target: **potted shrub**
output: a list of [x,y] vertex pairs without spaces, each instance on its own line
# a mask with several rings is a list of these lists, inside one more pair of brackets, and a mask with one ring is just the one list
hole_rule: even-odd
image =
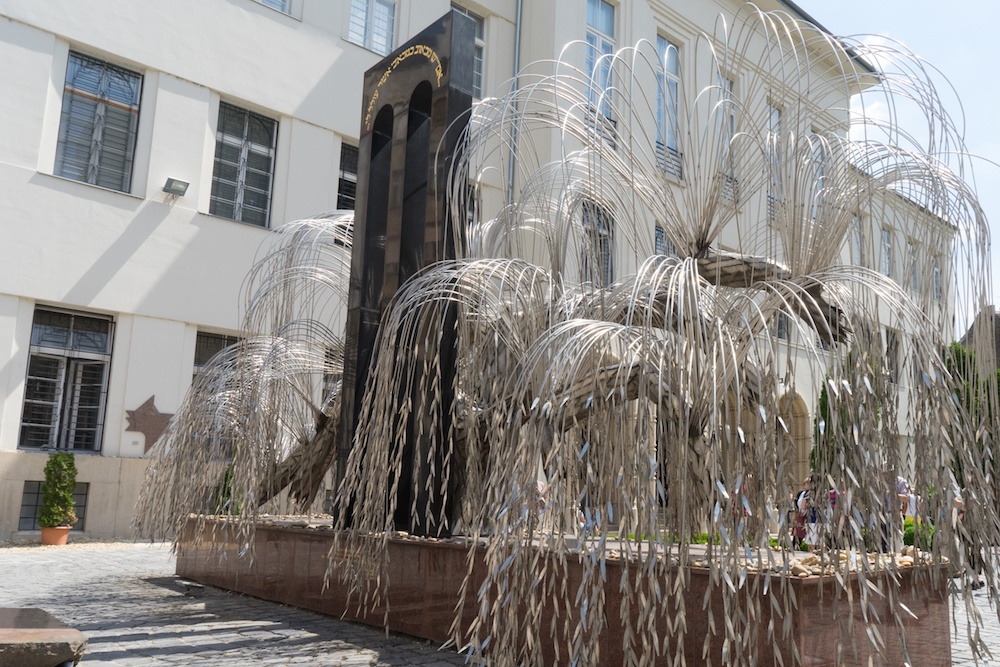
[[42,543],[57,545],[66,544],[69,530],[77,520],[73,495],[76,484],[77,471],[73,454],[69,452],[54,452],[50,454],[44,470],[45,479],[42,488],[41,506],[39,512],[39,521]]

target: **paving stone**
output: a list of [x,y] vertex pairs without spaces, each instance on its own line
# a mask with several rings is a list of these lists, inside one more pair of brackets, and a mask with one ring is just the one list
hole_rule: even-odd
[[[81,665],[102,664],[120,667],[165,667],[169,665],[207,665],[223,667],[251,664],[357,667],[361,665],[440,667],[465,664],[464,656],[438,648],[432,643],[383,631],[205,586],[197,598],[184,593],[185,586],[174,575],[174,557],[167,544],[93,544],[60,547],[0,546],[0,600],[5,607],[41,607],[66,624],[83,632],[91,641]],[[984,622],[979,636],[994,658],[975,662],[966,634],[966,614],[959,590],[953,593],[952,657],[954,666],[1000,667],[1000,621],[997,617],[998,594],[982,589],[972,596]]]
[[185,593],[185,586],[174,575],[174,559],[168,544],[91,544],[56,549],[28,546],[0,547],[0,599],[6,607],[41,607],[71,627],[81,630],[91,642],[82,664],[106,664],[124,667],[200,664],[224,667],[247,664],[345,666],[381,664],[406,665],[428,658],[452,665],[464,665],[462,655],[440,652],[414,638],[393,635],[388,641],[381,631],[301,610],[204,586],[197,598]]

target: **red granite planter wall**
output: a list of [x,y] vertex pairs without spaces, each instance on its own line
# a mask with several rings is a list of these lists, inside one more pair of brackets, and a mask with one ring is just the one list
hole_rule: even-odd
[[[224,558],[207,542],[194,542],[194,524],[187,525],[178,546],[177,575],[191,580],[381,627],[384,609],[358,610],[356,600],[348,607],[346,589],[334,582],[325,591],[323,586],[331,540],[331,531],[285,526],[259,526],[256,531],[255,559],[239,558],[241,547],[230,538],[230,528],[210,523],[205,538],[214,530],[223,544]],[[389,542],[389,629],[443,643],[448,640],[460,587],[467,569],[467,549],[452,543],[394,540]],[[842,625],[846,627],[853,615],[845,600],[836,605],[833,582],[811,577],[787,581],[797,595],[798,611],[792,620],[792,633],[806,666],[868,665],[868,643],[857,604],[853,610],[856,656],[850,649],[838,660],[836,651]],[[918,618],[905,621],[912,664],[926,666],[949,665],[951,651],[945,581],[939,590],[929,590],[925,584],[913,585],[913,570],[902,572],[902,600]],[[709,627],[708,612],[701,607],[709,580],[707,571],[692,569],[685,600],[687,628],[685,652],[688,665],[704,664],[703,643]],[[620,623],[620,563],[607,561],[606,614],[607,624],[600,641],[601,664],[622,665],[622,627]],[[904,665],[898,632],[886,605],[880,611],[879,630],[887,645],[887,665]],[[774,664],[772,644],[765,631],[772,612],[766,611],[758,634],[745,650],[755,650],[761,665]],[[722,633],[726,614],[721,594],[716,589],[709,605],[718,632]],[[714,665],[720,663],[724,639],[716,635],[711,642],[709,653]],[[576,590],[582,573],[577,568],[569,573],[569,590]],[[546,665],[556,661],[551,645],[543,648]],[[792,664],[789,644],[781,646],[785,664]],[[476,606],[470,598],[464,621],[467,625]],[[775,627],[780,628],[782,619],[774,615]],[[541,628],[540,636],[548,637],[548,628]],[[661,637],[667,633],[661,619]],[[544,614],[545,619],[555,618],[555,614]],[[761,606],[770,611],[770,603]]]

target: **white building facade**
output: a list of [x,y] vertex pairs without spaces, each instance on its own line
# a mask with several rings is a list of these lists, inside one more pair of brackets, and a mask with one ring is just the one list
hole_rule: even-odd
[[[0,268],[0,539],[34,539],[39,483],[48,450],[68,449],[77,454],[79,530],[91,537],[127,537],[149,450],[167,417],[176,410],[200,364],[239,335],[241,286],[261,243],[282,223],[353,205],[363,72],[451,7],[449,0],[176,0],[170,3],[131,3],[124,0],[23,2],[0,0],[0,52],[9,66],[0,71],[5,96],[0,108]],[[720,12],[734,16],[740,4],[727,0],[692,3],[679,1],[485,0],[455,3],[477,20],[476,93],[480,97],[512,78],[517,65],[557,57],[564,44],[586,39],[601,53],[641,41],[673,47],[673,67],[691,67],[684,51],[702,31],[711,32]],[[815,394],[803,391],[793,411],[801,433],[810,435]],[[859,262],[883,261],[880,241],[867,226]],[[905,274],[906,234],[894,237],[895,272]],[[798,12],[793,3],[762,1],[762,8]],[[933,300],[941,285],[913,285]],[[663,137],[667,151],[677,151],[676,137]],[[802,436],[802,457],[808,457],[808,437]],[[613,263],[626,272],[628,258]]]

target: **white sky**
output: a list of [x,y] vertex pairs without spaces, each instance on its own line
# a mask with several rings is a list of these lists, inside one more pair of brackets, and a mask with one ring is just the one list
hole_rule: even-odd
[[[947,3],[936,0],[795,0],[798,5],[832,33],[839,36],[881,35],[897,40],[940,71],[953,86],[962,106],[952,101],[947,108],[960,128],[964,111],[965,140],[969,153],[1000,163],[1000,52],[996,43],[1000,4],[999,0],[953,0]],[[976,188],[991,229],[993,303],[1000,299],[1000,168],[980,159],[974,163]]]

